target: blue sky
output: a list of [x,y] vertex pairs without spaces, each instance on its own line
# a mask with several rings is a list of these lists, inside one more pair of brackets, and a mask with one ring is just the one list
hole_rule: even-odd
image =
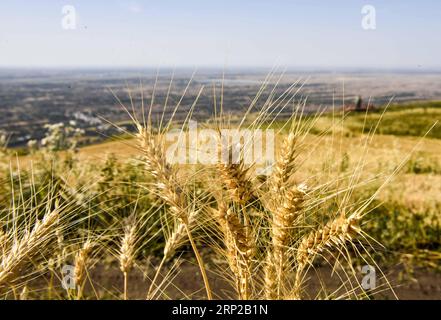
[[[419,68],[441,68],[441,1],[418,1],[390,0],[386,1],[330,0],[278,0],[264,1],[258,0],[214,1],[190,0],[126,1],[122,0],[92,1],[83,0],[45,1],[12,0],[0,2],[0,66],[18,67],[69,66],[122,66],[126,67],[149,66],[185,66],[194,67],[217,66],[271,66],[275,64],[288,67],[304,67]],[[61,26],[63,5],[74,5],[77,16],[77,29],[65,31]],[[376,30],[364,30],[361,26],[362,15],[361,8],[365,5],[373,5],[376,10]]]

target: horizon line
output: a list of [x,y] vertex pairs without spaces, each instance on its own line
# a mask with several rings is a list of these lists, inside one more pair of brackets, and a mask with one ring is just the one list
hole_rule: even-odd
[[422,71],[420,72],[436,71],[441,72],[441,66],[417,66],[413,67],[405,66],[319,66],[287,66],[275,65],[271,66],[267,65],[257,65],[253,66],[235,65],[228,66],[212,65],[202,65],[198,66],[182,65],[178,66],[166,65],[159,66],[149,65],[141,65],[137,66],[127,65],[61,65],[57,66],[53,65],[41,65],[37,66],[27,65],[29,66],[22,65],[18,66],[10,65],[0,65],[0,70],[70,70],[74,69],[81,70],[131,70],[150,69],[159,71],[162,70],[193,70],[197,72],[199,70],[222,70],[226,71],[231,70],[264,70],[262,69],[278,70],[287,72],[292,71],[299,71],[303,70],[308,71],[388,71]]

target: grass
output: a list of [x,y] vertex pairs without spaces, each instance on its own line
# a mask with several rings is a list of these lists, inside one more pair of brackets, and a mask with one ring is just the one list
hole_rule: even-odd
[[[381,135],[408,136],[421,137],[427,135],[428,138],[441,139],[441,124],[439,123],[432,128],[435,123],[441,120],[441,102],[436,101],[434,102],[419,102],[411,104],[395,105],[388,106],[386,110],[383,108],[365,113],[351,112],[347,114],[340,128],[348,134],[355,134],[368,133],[377,126],[376,133]],[[332,120],[332,115],[325,115],[320,121],[318,125],[314,128],[315,132],[320,132],[327,128]]]

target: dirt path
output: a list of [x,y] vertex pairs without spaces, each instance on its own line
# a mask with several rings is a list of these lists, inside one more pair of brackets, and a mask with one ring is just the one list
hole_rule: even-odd
[[[371,298],[376,299],[395,299],[394,291],[398,299],[441,299],[441,273],[425,269],[416,269],[413,274],[413,279],[409,276],[403,276],[403,269],[397,267],[388,272],[387,276],[390,286],[384,281],[381,280],[377,281],[377,287]],[[189,263],[183,263],[180,267],[173,281],[173,285],[170,285],[165,288],[164,293],[168,298],[177,299],[205,299],[205,292],[203,287],[201,287],[201,278],[197,267]],[[121,273],[116,266],[109,269],[98,266],[92,273],[95,289],[99,292],[102,298],[121,298],[108,296],[105,289],[113,288],[112,292],[121,292],[123,280]],[[336,276],[332,276],[332,270],[328,267],[318,267],[313,272],[309,272],[306,293],[310,298],[314,298],[321,289],[321,281],[325,282],[327,287],[331,292],[335,292],[335,297],[340,297],[338,289],[341,285]],[[133,299],[144,299],[148,288],[148,280],[144,277],[143,273],[138,270],[133,272],[130,276],[129,285],[129,297]],[[228,281],[217,276],[213,272],[209,272],[210,283],[214,292],[214,296],[219,299],[231,299],[235,297],[234,290]],[[389,288],[392,287],[393,291]]]

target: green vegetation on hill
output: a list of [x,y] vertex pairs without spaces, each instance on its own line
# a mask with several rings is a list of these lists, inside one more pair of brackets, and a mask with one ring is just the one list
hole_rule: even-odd
[[[321,116],[317,119],[315,115],[305,116],[304,121],[314,123],[311,127],[310,133],[317,134],[330,133],[338,131],[342,131],[346,136],[350,136],[375,131],[376,134],[422,137],[426,135],[429,138],[441,139],[441,101],[434,101],[432,102],[417,102],[405,104],[395,104],[388,107],[383,107],[365,112],[345,112],[343,122],[341,116],[342,112],[326,113]],[[279,128],[283,122],[277,122],[271,127]]]
[[345,122],[345,127],[356,134],[362,132],[367,133],[379,123],[377,131],[378,134],[386,134],[402,136],[415,136],[419,137],[424,136],[427,132],[427,137],[441,139],[441,125],[439,122],[441,119],[441,102],[425,102],[400,105],[392,105],[386,109],[388,110],[380,109],[366,113],[349,113]]

